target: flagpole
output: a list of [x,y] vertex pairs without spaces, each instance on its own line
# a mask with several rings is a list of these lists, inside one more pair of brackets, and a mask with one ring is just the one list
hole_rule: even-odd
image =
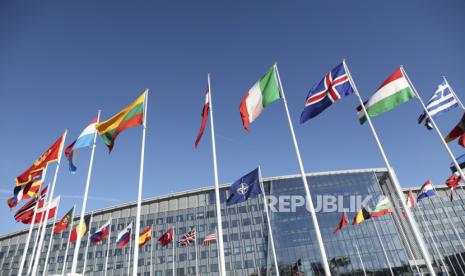
[[343,64],[348,76],[350,83],[354,90],[354,92],[358,99],[361,107],[366,118],[381,155],[384,161],[397,196],[400,200],[402,208],[405,210],[407,219],[409,223],[413,233],[415,240],[419,247],[421,253],[426,264],[428,271],[431,276],[436,276],[432,263],[425,244],[420,235],[418,227],[414,219],[410,210],[407,206],[405,201],[404,195],[400,187],[401,187],[396,175],[388,160],[378,136],[370,117],[367,112],[365,106],[351,75],[345,60],[343,60]]
[[46,272],[48,267],[48,261],[50,253],[50,251],[53,241],[53,235],[54,235],[53,231],[55,226],[57,214],[58,214],[59,206],[61,204],[59,204],[56,209],[55,214],[52,225],[51,229],[50,238],[47,250],[47,252],[44,265],[43,276],[46,276]]
[[150,276],[153,276],[153,266],[154,268],[153,259],[153,233],[154,225],[152,224],[151,228],[150,232],[151,230],[151,239],[150,256]]
[[[96,146],[97,130],[95,130],[93,139],[91,152],[88,170],[85,187],[80,215],[79,224],[77,225],[82,225],[83,223],[86,207],[91,178],[93,166],[94,156]],[[73,257],[71,269],[72,274],[76,273],[77,264],[78,260],[78,255],[80,247],[81,240],[81,236],[77,234],[77,239],[75,243],[75,247]],[[98,110],[97,119],[97,125],[100,119],[101,110]]]
[[[141,147],[140,168],[139,177],[138,190],[138,194],[136,214],[135,237],[135,241],[133,263],[133,276],[137,276],[138,264],[138,252],[139,254],[138,246],[139,242],[140,224],[141,211],[142,191],[143,184],[144,166],[145,145],[146,133],[147,107],[149,90],[147,88],[144,93],[145,93],[144,104],[144,115],[143,124],[142,143]],[[128,270],[128,275],[130,275],[129,272]]]
[[263,183],[261,171],[261,167],[260,166],[258,167],[259,171],[259,179],[260,187],[262,191],[264,206],[265,211],[269,230],[269,234],[271,242],[272,252],[274,260],[274,264],[276,273],[277,276],[279,276],[279,269],[277,261],[277,256],[276,254],[274,240],[271,226],[271,222],[268,209],[268,202],[265,195],[265,191]]
[[[91,213],[91,217],[90,218],[88,227],[87,232],[87,241],[84,256],[84,260],[82,272],[82,276],[84,276],[86,272],[87,258],[88,250],[90,242],[90,232],[93,219],[93,213]],[[82,235],[77,235],[78,237]]]
[[375,222],[375,218],[372,218],[372,220],[378,240],[381,246],[383,253],[384,256],[386,260],[389,267],[390,272],[392,276],[394,276],[393,269],[392,271],[392,266],[389,259],[383,243],[378,230],[376,220]]
[[356,249],[359,260],[362,267],[363,272],[364,276],[367,276],[364,264],[360,254],[359,249],[357,245],[357,242],[354,243]]
[[391,215],[396,223],[400,226],[396,228],[399,233],[399,228],[402,236],[405,241],[405,243],[407,246],[408,253],[412,256],[414,263],[416,269],[419,274],[421,273],[415,256],[413,252],[409,243],[409,241],[407,238],[400,222],[394,214],[392,213]]
[[[51,191],[47,201],[44,220],[44,225],[46,226],[46,222],[48,219],[49,209],[48,207],[49,203],[53,201],[54,199],[53,197],[57,179],[61,161],[62,157],[63,147],[66,140],[67,133],[66,129],[65,132],[62,139],[63,139],[61,144],[54,177],[52,182]],[[31,276],[35,276],[37,273],[38,266],[39,264],[40,254],[45,234],[46,227],[44,227],[43,226],[39,240],[38,247],[36,251],[35,263],[34,264],[32,271]]]
[[465,107],[462,102],[453,89],[450,85],[445,76],[442,77],[446,84],[448,86],[454,97],[458,102],[462,110],[465,110]]
[[199,276],[198,265],[198,250],[197,245],[198,247],[197,240],[197,231],[195,234],[195,245],[194,243],[195,249],[195,253],[196,259],[195,263],[196,267],[196,274],[194,275]]
[[[31,223],[30,227],[29,228],[29,232],[26,241],[24,250],[21,259],[19,268],[18,273],[19,276],[22,276],[23,271],[30,241],[35,223]],[[41,194],[42,184],[41,184],[38,192],[36,195],[36,200],[38,200],[34,209],[32,220],[32,222],[35,222],[36,213],[37,211],[41,196]],[[44,167],[44,171],[42,177],[42,183],[44,183],[46,175],[48,165]],[[32,258],[33,254],[32,256],[31,254],[31,260]],[[37,233],[39,232],[38,228]]]
[[129,239],[130,249],[129,247],[128,257],[127,274],[128,276],[132,275],[130,273],[131,269],[129,268],[131,268],[130,263],[131,259],[132,243],[132,228],[131,231]]
[[173,249],[172,250],[173,257],[172,258],[172,275],[175,276],[175,242],[174,238],[175,234],[174,230],[174,226],[172,226],[173,231],[172,242]]
[[71,235],[72,231],[73,231],[75,210],[77,209],[73,209],[72,215],[72,219],[70,224],[70,228],[67,241],[63,263],[63,266],[61,275],[64,276],[66,269],[67,258],[69,247]]
[[[109,251],[110,247],[111,234],[112,220],[110,216],[110,220],[109,233],[107,239],[107,250],[105,259],[104,270],[104,276],[106,276],[108,268]],[[152,276],[152,274],[150,275]]]
[[274,65],[276,72],[279,86],[281,91],[281,95],[283,99],[285,109],[292,138],[297,158],[306,195],[308,203],[307,206],[309,207],[312,220],[314,226],[319,247],[324,270],[327,276],[331,275],[330,269],[324,244],[319,225],[310,190],[307,180],[297,141],[288,107],[287,102],[284,91],[281,81],[279,72],[276,62]]
[[222,226],[222,219],[220,198],[219,187],[218,173],[216,151],[216,147],[214,125],[212,95],[210,76],[208,73],[208,88],[209,108],[210,116],[212,153],[213,157],[214,177],[214,182],[216,205],[217,227],[218,234],[217,237],[219,253],[219,276],[226,276],[225,260],[224,253],[223,233]]

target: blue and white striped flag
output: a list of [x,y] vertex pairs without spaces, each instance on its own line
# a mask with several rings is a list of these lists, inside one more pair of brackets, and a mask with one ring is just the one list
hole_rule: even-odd
[[[445,80],[443,80],[426,105],[429,113],[434,118],[458,106],[458,103]],[[425,112],[423,112],[418,119],[418,123],[425,125],[428,129],[432,129],[433,127],[430,120]]]

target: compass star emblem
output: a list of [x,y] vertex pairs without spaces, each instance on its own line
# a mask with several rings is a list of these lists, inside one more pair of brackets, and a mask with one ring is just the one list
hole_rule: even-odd
[[245,196],[247,193],[249,189],[249,188],[248,184],[244,183],[241,183],[237,189],[236,191],[241,195]]

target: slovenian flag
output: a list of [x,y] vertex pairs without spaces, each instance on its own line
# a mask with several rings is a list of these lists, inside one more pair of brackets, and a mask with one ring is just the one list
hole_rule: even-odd
[[417,197],[417,201],[419,201],[424,198],[430,197],[435,195],[435,193],[434,189],[430,180],[427,180],[423,185]]
[[130,240],[132,228],[132,221],[128,226],[119,233],[117,237],[117,248],[120,249],[125,247],[126,245]]
[[91,235],[91,239],[92,243],[97,243],[109,235],[110,229],[111,220],[108,220],[105,224],[100,227],[96,232]]
[[94,118],[90,123],[81,133],[77,139],[66,148],[65,153],[67,159],[68,159],[69,163],[69,167],[71,172],[74,173],[77,169],[73,162],[75,157],[75,153],[74,152],[78,150],[80,148],[89,147],[92,145],[94,138],[96,134],[96,130],[97,118]]

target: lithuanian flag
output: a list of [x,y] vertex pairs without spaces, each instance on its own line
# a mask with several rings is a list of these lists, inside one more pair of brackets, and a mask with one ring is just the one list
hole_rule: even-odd
[[115,115],[109,119],[98,124],[96,126],[99,136],[103,139],[104,143],[108,146],[110,153],[114,145],[115,140],[120,133],[126,129],[143,124],[144,116],[145,101],[148,91],[149,90],[145,90],[135,101]]
[[366,220],[371,218],[371,214],[363,207],[357,214],[354,219],[352,224],[355,225],[359,224],[365,220]]

